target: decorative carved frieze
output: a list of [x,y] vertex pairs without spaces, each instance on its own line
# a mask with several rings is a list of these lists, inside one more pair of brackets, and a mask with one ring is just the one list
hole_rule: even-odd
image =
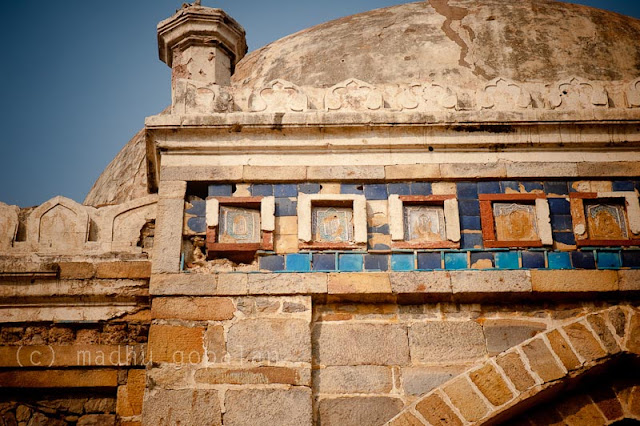
[[511,81],[501,78],[497,78],[485,86],[483,90],[479,92],[477,96],[478,104],[478,108],[484,109],[507,110],[524,109],[532,107],[532,97],[530,92],[520,85]]
[[633,108],[640,108],[640,77],[632,82],[629,86],[628,90],[626,92],[626,96],[628,107]]
[[325,108],[330,111],[365,111],[369,110],[373,111],[380,110],[384,107],[383,96],[382,92],[374,86],[362,81],[355,79],[349,79],[328,89],[327,90],[324,98]]
[[0,203],[0,250],[3,251],[7,250],[11,247],[17,232],[19,222],[18,215],[20,210],[18,206]]
[[249,99],[249,107],[250,111],[255,112],[269,111],[270,112],[305,112],[308,108],[308,96],[297,86],[287,81],[278,79],[270,82],[260,90],[252,94]]
[[233,94],[230,88],[210,83],[205,83],[193,80],[181,79],[176,81],[173,93],[172,106],[172,114],[205,114],[233,112],[234,108]]
[[608,93],[605,87],[599,82],[591,82],[575,77],[569,80],[550,87],[548,100],[550,109],[577,110],[585,108],[607,108],[609,104]]

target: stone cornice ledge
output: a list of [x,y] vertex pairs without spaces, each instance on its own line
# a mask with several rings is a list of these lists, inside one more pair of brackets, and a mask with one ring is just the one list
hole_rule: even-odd
[[313,273],[279,273],[155,274],[151,276],[150,291],[151,296],[218,296],[273,295],[356,296],[398,296],[410,301],[412,296],[440,299],[483,300],[493,295],[501,299],[507,296],[518,298],[573,296],[587,295],[595,293],[607,293],[622,296],[640,293],[640,270],[599,271],[585,270],[489,270],[485,271],[429,271],[407,272]]

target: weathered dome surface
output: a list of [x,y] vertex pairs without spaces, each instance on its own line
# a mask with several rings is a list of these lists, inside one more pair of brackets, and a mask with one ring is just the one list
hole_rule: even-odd
[[145,138],[144,128],[138,132],[122,149],[105,169],[93,186],[84,200],[84,204],[95,206],[119,204],[148,195]]
[[235,85],[258,87],[275,79],[284,79],[300,86],[330,87],[351,77],[374,84],[434,81],[471,89],[498,77],[523,82],[557,81],[573,76],[591,80],[611,81],[631,80],[640,76],[640,20],[593,8],[549,0],[431,0],[375,10],[339,19],[304,30],[275,42],[247,55],[237,66],[233,79]]

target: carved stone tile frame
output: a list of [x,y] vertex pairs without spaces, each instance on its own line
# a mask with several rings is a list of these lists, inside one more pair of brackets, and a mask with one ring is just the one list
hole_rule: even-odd
[[[627,191],[621,191],[617,192],[578,192],[570,194],[571,212],[573,221],[574,231],[577,246],[633,246],[640,245],[640,204],[637,192]],[[601,204],[597,201],[600,200],[602,205],[612,204],[613,205],[618,204],[623,207],[626,217],[622,219],[627,221],[623,226],[628,226],[626,238],[620,236],[608,238],[600,238],[590,234],[594,233],[589,229],[589,225],[585,207],[591,204]]]
[[[269,197],[207,197],[206,204],[207,242],[207,248],[210,253],[221,252],[248,252],[260,250],[273,250],[273,232],[275,229],[275,198],[271,196]],[[218,242],[220,206],[260,209],[260,221],[261,241],[257,243],[240,243]]]
[[[404,249],[419,248],[427,249],[434,248],[460,248],[460,225],[458,207],[458,202],[455,195],[406,196],[398,195],[394,195],[389,196],[389,210],[390,230],[392,241],[392,248]],[[421,242],[416,242],[406,241],[405,230],[405,206],[442,206],[444,211],[445,227],[446,240],[441,241]]]
[[[550,211],[548,201],[545,194],[479,194],[481,222],[484,246],[488,248],[531,247],[540,247],[553,244],[552,230],[550,220]],[[508,240],[500,239],[496,230],[496,226],[494,210],[494,204],[506,204],[511,202],[515,207],[519,204],[533,206],[531,210],[535,215],[534,222],[530,225],[535,226],[535,230],[538,238],[534,240]]]
[[[300,193],[298,199],[298,230],[299,248],[304,249],[362,249],[366,248],[367,238],[367,226],[366,199],[363,195],[341,194],[304,194]],[[319,242],[313,240],[312,217],[312,209],[316,206],[351,207],[353,210],[353,241],[337,243]]]

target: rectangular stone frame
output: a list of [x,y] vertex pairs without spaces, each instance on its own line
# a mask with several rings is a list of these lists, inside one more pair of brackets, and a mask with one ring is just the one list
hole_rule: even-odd
[[[275,229],[275,198],[271,196],[269,197],[208,197],[206,201],[207,245],[207,249],[208,253],[240,252],[252,252],[260,250],[270,251],[273,250],[274,242],[273,233]],[[261,243],[216,243],[219,223],[219,209],[221,205],[251,208],[260,207],[261,225]]]
[[[553,244],[552,230],[550,220],[550,210],[546,194],[537,194],[479,194],[480,212],[483,240],[485,248],[505,248],[528,247],[540,247]],[[536,220],[538,227],[539,240],[525,241],[507,241],[497,240],[493,210],[493,203],[502,201],[510,202],[525,201],[535,201]]]
[[640,246],[640,239],[630,238],[626,239],[598,240],[590,239],[588,234],[587,223],[584,208],[584,200],[610,199],[613,198],[624,199],[630,234],[640,234],[640,204],[637,192],[627,191],[621,191],[617,192],[576,192],[570,194],[570,198],[571,214],[573,222],[573,230],[575,237],[577,247],[594,246]]
[[[389,196],[389,212],[390,230],[392,241],[392,249],[429,249],[448,248],[452,249],[460,247],[460,226],[458,206],[458,202],[455,195],[440,195],[418,196],[394,195]],[[445,226],[447,241],[424,243],[426,242],[416,243],[406,242],[404,232],[404,205],[435,205],[444,207]]]
[[[308,194],[300,193],[298,197],[298,204],[297,208],[298,216],[298,229],[299,249],[320,250],[339,250],[366,249],[367,239],[367,223],[366,200],[365,195],[341,194]],[[312,206],[317,204],[328,205],[351,205],[353,210],[353,222],[354,228],[353,237],[354,241],[345,243],[321,243],[313,241],[312,222]]]

